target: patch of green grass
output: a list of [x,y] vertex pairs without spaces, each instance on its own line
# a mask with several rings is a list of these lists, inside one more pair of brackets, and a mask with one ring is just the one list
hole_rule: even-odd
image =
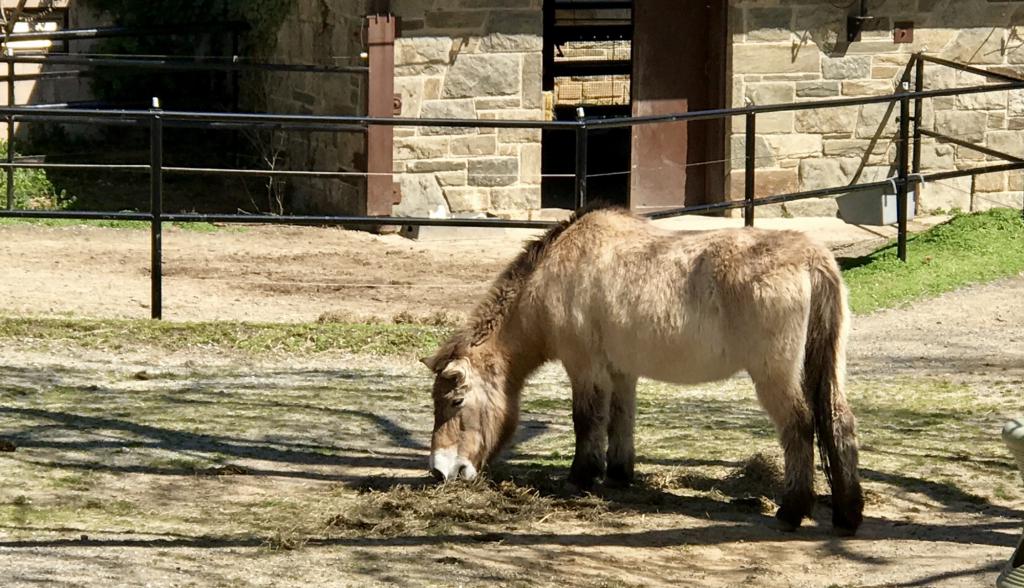
[[896,256],[896,246],[892,244],[867,256],[844,262],[844,277],[850,290],[850,303],[854,312],[865,313],[896,306],[919,298],[934,296],[967,285],[985,282],[1024,272],[1024,223],[1019,210],[995,209],[986,212],[956,215],[948,222],[911,237],[908,246],[908,263],[901,263]]
[[35,340],[68,342],[85,348],[109,350],[130,349],[142,345],[172,350],[215,348],[257,353],[263,352],[315,353],[337,350],[378,356],[424,354],[432,353],[450,332],[449,328],[426,325],[406,324],[366,324],[326,323],[304,324],[266,324],[231,322],[182,323],[131,320],[79,320],[0,317],[0,339],[16,339],[23,342]]

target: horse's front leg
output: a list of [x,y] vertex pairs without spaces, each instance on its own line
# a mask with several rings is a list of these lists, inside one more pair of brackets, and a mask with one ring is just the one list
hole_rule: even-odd
[[569,482],[581,490],[590,490],[595,482],[605,474],[605,458],[611,388],[607,383],[601,382],[590,373],[571,374],[573,401],[573,421],[576,440],[574,457],[569,475]]
[[612,377],[613,387],[611,392],[608,428],[608,441],[606,485],[619,488],[627,487],[633,482],[635,457],[634,440],[634,432],[637,378],[633,376],[615,373]]

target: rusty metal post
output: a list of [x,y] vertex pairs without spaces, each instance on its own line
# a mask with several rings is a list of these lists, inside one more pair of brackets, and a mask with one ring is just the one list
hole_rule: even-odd
[[[367,115],[371,117],[392,117],[394,110],[394,45],[396,34],[396,18],[391,15],[374,15],[367,17],[368,65]],[[390,216],[393,205],[398,204],[397,191],[394,186],[393,165],[394,131],[392,126],[369,125],[366,138],[367,168],[365,216]]]

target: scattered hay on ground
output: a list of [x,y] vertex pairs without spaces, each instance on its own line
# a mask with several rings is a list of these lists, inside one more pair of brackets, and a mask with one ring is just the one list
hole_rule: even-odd
[[358,495],[338,513],[329,518],[328,525],[331,529],[387,537],[421,534],[433,535],[460,531],[473,531],[485,526],[499,525],[503,527],[522,528],[561,517],[578,518],[591,514],[600,507],[598,501],[575,501],[572,505],[566,501],[542,495],[537,489],[507,481],[497,482],[477,481],[471,483],[459,482],[433,486],[415,487],[400,485],[384,490],[371,489]]

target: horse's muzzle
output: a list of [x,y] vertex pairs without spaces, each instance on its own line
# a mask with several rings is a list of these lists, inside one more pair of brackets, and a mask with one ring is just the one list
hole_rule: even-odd
[[439,482],[461,479],[472,480],[477,477],[477,470],[469,460],[457,454],[454,449],[443,449],[431,452],[429,463],[430,474]]

